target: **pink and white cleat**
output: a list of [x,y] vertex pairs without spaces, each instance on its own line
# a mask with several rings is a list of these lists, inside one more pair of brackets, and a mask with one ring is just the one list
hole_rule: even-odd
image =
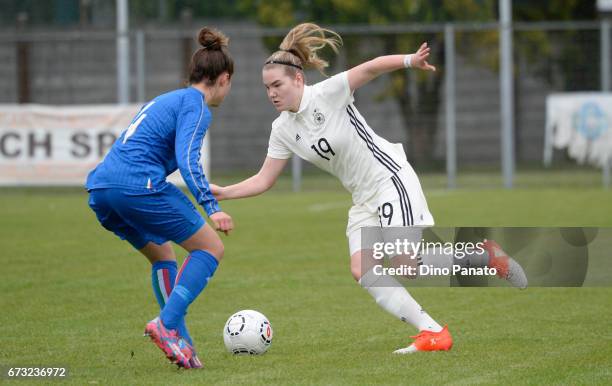
[[[181,338],[179,338],[176,330],[166,329],[159,317],[157,317],[146,324],[144,335],[149,336],[154,343],[161,349],[169,360],[179,366],[187,369],[191,368],[190,362],[193,356],[193,352],[190,346]],[[184,341],[183,345],[180,341]]]
[[203,368],[203,364],[199,359],[193,346],[188,343],[184,338],[180,337],[179,338],[179,346],[185,355],[188,352],[185,350],[190,350],[192,354],[192,355],[189,361],[190,365],[190,368],[194,369],[198,369]]
[[199,369],[203,368],[203,364],[199,359],[196,353],[194,352],[189,362],[192,369]]

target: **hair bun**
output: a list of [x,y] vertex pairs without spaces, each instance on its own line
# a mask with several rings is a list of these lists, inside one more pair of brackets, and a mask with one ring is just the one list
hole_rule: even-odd
[[199,32],[198,37],[198,41],[201,46],[205,49],[210,50],[219,50],[223,47],[227,47],[229,40],[224,34],[217,30],[209,27],[203,27]]

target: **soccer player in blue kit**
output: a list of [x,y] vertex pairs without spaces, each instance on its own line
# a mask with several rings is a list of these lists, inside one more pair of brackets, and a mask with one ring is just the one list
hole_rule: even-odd
[[[172,362],[183,368],[201,368],[202,364],[195,352],[184,318],[188,307],[207,285],[224,253],[223,243],[213,228],[207,224],[188,198],[175,186],[166,181],[166,177],[178,168],[190,191],[205,211],[217,230],[227,234],[234,227],[231,217],[222,211],[211,192],[200,161],[200,152],[203,140],[213,117],[209,108],[219,106],[230,90],[234,63],[228,51],[228,39],[219,31],[205,27],[199,31],[198,39],[201,46],[192,57],[189,69],[189,86],[160,95],[144,106],[114,144],[107,156],[87,177],[86,187],[89,192],[89,204],[102,226],[128,242],[152,263],[152,286],[161,310],[161,314],[146,325],[145,332]],[[189,253],[178,273],[176,259],[170,241],[177,243]]]

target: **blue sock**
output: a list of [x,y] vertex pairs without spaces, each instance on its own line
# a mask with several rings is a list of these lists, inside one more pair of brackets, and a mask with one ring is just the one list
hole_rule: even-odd
[[176,280],[176,284],[161,313],[160,317],[162,322],[166,328],[173,329],[177,329],[181,319],[185,314],[189,306],[202,291],[206,286],[216,270],[218,263],[214,256],[205,251],[199,250],[192,251],[183,264]]
[[[171,293],[174,286],[177,273],[177,265],[175,261],[157,261],[152,266],[152,284],[155,296],[160,307],[160,310],[163,309]],[[184,316],[180,321],[177,327],[180,336],[184,338],[191,346],[193,344],[191,337],[186,326]]]

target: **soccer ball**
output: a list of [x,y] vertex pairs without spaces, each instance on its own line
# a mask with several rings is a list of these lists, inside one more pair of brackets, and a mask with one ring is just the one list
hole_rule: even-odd
[[224,327],[223,334],[225,346],[228,351],[236,355],[259,355],[265,353],[271,345],[273,335],[273,331],[269,321],[263,314],[253,310],[242,310],[229,317]]

